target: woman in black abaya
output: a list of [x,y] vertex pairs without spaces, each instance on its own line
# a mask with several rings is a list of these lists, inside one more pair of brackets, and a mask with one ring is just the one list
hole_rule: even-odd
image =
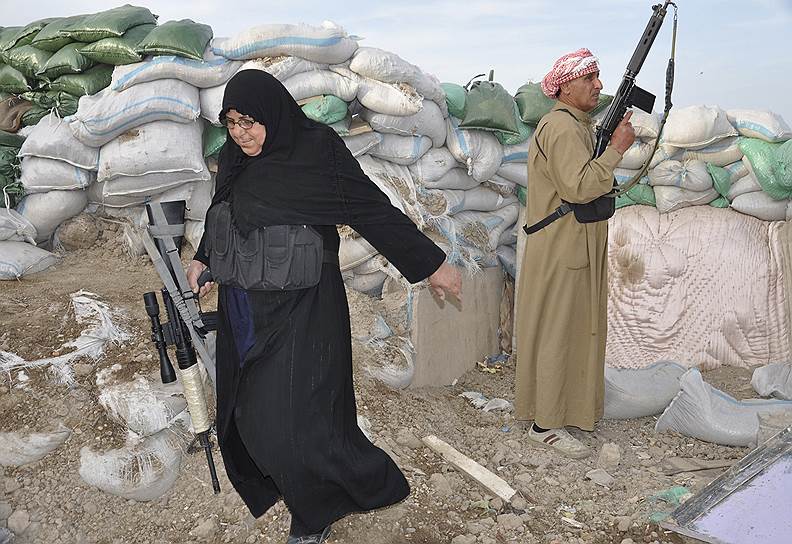
[[[228,477],[254,516],[259,517],[282,496],[293,517],[288,543],[317,544],[325,540],[333,522],[347,514],[392,505],[409,495],[409,487],[402,473],[387,455],[368,441],[358,427],[353,387],[349,310],[338,264],[325,262],[317,286],[289,291],[248,290],[221,284],[218,297],[219,320],[217,343],[217,425],[219,442]],[[442,298],[446,292],[459,297],[461,280],[458,270],[445,263],[445,254],[416,228],[365,175],[340,138],[328,127],[308,119],[280,82],[265,72],[249,69],[235,74],[226,87],[221,118],[231,135],[220,154],[216,192],[213,203],[230,202],[236,228],[244,234],[261,227],[275,225],[310,225],[322,236],[324,249],[338,254],[339,241],[336,225],[352,225],[412,283],[428,278],[431,289]],[[208,231],[187,271],[190,285],[203,296],[213,284],[197,285],[197,278],[209,263],[204,241],[213,233]]]

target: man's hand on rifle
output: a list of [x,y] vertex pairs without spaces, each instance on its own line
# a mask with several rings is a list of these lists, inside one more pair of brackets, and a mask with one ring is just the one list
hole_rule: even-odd
[[188,284],[194,293],[198,293],[200,298],[201,298],[208,294],[214,286],[214,282],[207,282],[202,285],[199,291],[198,281],[199,275],[208,267],[203,263],[193,259],[188,266],[186,273]]
[[632,111],[628,111],[612,134],[609,144],[623,155],[628,150],[635,140],[635,132],[633,127],[630,122]]

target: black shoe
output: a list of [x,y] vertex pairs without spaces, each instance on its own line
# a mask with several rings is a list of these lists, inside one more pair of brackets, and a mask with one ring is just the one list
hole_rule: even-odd
[[324,530],[319,533],[301,536],[289,535],[286,544],[321,544],[325,542],[331,531],[331,525],[328,525]]

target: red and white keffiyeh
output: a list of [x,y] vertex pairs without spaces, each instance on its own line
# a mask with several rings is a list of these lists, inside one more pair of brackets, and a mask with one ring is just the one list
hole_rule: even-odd
[[551,70],[543,79],[541,83],[541,87],[544,94],[550,98],[556,98],[561,84],[594,72],[599,71],[598,60],[587,48],[582,48],[578,50],[564,55],[555,62]]

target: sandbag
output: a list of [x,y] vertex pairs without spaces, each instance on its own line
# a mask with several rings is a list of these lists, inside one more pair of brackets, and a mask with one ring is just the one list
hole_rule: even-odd
[[64,221],[79,214],[84,209],[87,202],[87,195],[85,191],[77,190],[55,190],[44,193],[38,193],[25,196],[17,207],[17,211],[35,227],[37,235],[35,242],[40,243],[48,240],[58,226]]
[[701,160],[714,165],[722,167],[735,162],[741,160],[744,154],[739,145],[739,137],[728,137],[704,148],[697,150],[686,150],[683,155],[682,160]]
[[631,169],[640,169],[645,162],[649,161],[652,157],[652,153],[654,149],[654,143],[646,141],[637,138],[624,154],[622,160],[618,165],[620,168]]
[[211,177],[209,170],[205,169],[198,172],[194,172],[190,170],[184,170],[172,172],[154,172],[133,176],[117,176],[112,179],[101,182],[103,203],[108,197],[130,197],[134,198],[142,196],[148,197],[165,191],[189,182],[208,182]]
[[178,79],[198,88],[208,88],[224,84],[240,69],[242,61],[229,61],[222,57],[215,56],[208,48],[202,60],[194,60],[171,55],[154,57],[144,62],[136,63],[116,68],[113,73],[111,88],[116,91],[121,91],[140,83],[161,79]]
[[431,138],[433,147],[438,148],[445,144],[446,136],[446,125],[442,112],[436,104],[429,100],[423,100],[422,109],[416,114],[405,116],[388,115],[375,112],[367,109],[363,109],[360,116],[371,125],[374,130],[379,132],[407,136],[426,136]]
[[325,63],[318,63],[297,57],[281,56],[279,57],[269,57],[252,59],[243,63],[240,70],[255,69],[265,71],[277,79],[282,82],[297,74],[312,71],[328,71],[329,65]]
[[468,190],[478,186],[480,182],[469,175],[464,168],[453,168],[434,181],[422,181],[421,184],[428,189],[445,189]]
[[703,191],[694,191],[673,186],[662,185],[658,185],[654,187],[654,192],[657,210],[661,213],[668,213],[684,207],[707,204],[720,196],[714,188]]
[[778,160],[777,151],[781,145],[769,143],[762,140],[750,138],[744,138],[740,140],[739,146],[745,154],[743,161],[749,169],[756,177],[763,190],[774,199],[779,200],[792,198],[792,169],[783,168]]
[[23,93],[30,90],[31,88],[26,78],[21,72],[6,64],[0,64],[0,92],[5,92],[15,94]]
[[555,104],[556,101],[545,96],[541,88],[540,83],[527,83],[520,87],[515,96],[515,102],[517,103],[521,118],[526,123],[536,126],[542,117],[550,111]]
[[139,62],[143,58],[137,51],[138,44],[155,28],[155,24],[142,24],[129,29],[120,37],[109,37],[89,44],[85,44],[78,50],[83,55],[97,62],[116,66]]
[[473,178],[481,182],[489,180],[497,171],[501,165],[503,154],[503,148],[492,134],[481,131],[471,131],[460,129],[457,120],[450,116],[447,120],[447,139],[446,143],[450,151],[457,161],[467,166],[468,172]]
[[103,182],[122,176],[140,176],[152,173],[201,172],[206,169],[202,151],[202,124],[197,121],[186,123],[167,121],[154,121],[130,130],[122,134],[102,147],[99,155],[98,180]]
[[444,93],[449,114],[459,119],[464,118],[467,92],[463,86],[452,83],[442,83],[441,86]]
[[18,26],[14,26],[12,27],[0,27],[0,58],[2,57],[2,53],[8,49],[12,48],[17,42],[17,38],[24,27]]
[[497,175],[507,180],[517,184],[523,187],[527,187],[528,183],[528,168],[526,163],[513,162],[503,164],[497,171]]
[[725,166],[724,169],[729,173],[732,184],[741,178],[749,174],[749,169],[742,160],[740,160]]
[[345,273],[344,278],[345,285],[354,290],[373,297],[380,297],[384,284],[389,276],[383,271],[377,271],[369,274],[349,273]]
[[36,75],[41,78],[52,80],[64,74],[74,74],[81,73],[95,65],[95,61],[79,53],[82,44],[76,43],[72,43],[66,45],[52,55]]
[[3,59],[7,65],[11,66],[30,79],[36,78],[37,74],[42,71],[47,62],[52,56],[51,52],[44,51],[37,49],[31,45],[25,45],[8,50],[3,53]]
[[655,168],[660,163],[667,160],[678,160],[682,158],[683,153],[682,149],[663,143],[662,144],[662,139],[649,164],[649,169]]
[[528,160],[528,153],[530,145],[530,141],[526,141],[521,143],[513,145],[507,145],[503,147],[503,153],[502,162],[503,164],[512,163],[521,163],[526,164]]
[[242,60],[265,57],[294,56],[321,63],[338,64],[347,61],[358,47],[357,42],[348,36],[341,27],[327,20],[320,28],[303,24],[267,24],[253,27],[225,40],[212,42],[213,51],[217,54],[233,60]]
[[731,187],[731,177],[729,172],[724,168],[707,163],[707,169],[711,176],[713,181],[713,186],[721,196],[726,197],[728,194]]
[[395,116],[406,116],[413,115],[419,112],[423,106],[423,98],[414,88],[405,83],[385,83],[359,75],[357,83],[357,100],[365,107],[375,112]]
[[495,250],[499,260],[503,268],[512,279],[516,278],[516,250],[511,246],[501,245]]
[[654,415],[663,412],[680,391],[680,377],[687,371],[686,367],[670,361],[659,361],[647,367],[636,369],[605,367],[605,396],[604,419],[631,419]]
[[792,400],[792,364],[788,363],[775,363],[763,366],[754,370],[751,381],[751,385],[758,394],[764,397],[770,396],[784,400]]
[[16,280],[24,276],[43,271],[59,261],[58,256],[28,243],[20,241],[0,241],[0,280]]
[[744,176],[733,182],[726,196],[729,201],[732,201],[739,196],[745,194],[762,191],[762,187],[760,186],[758,181],[753,173],[749,171]]
[[138,374],[129,382],[112,384],[101,387],[98,399],[100,404],[105,410],[110,418],[141,437],[150,436],[170,427],[174,421],[185,409],[187,404],[182,392],[182,388],[179,383],[163,384],[160,380],[156,382]]
[[136,50],[139,54],[156,56],[161,55],[174,55],[200,61],[203,60],[205,50],[213,35],[212,28],[208,25],[197,23],[189,19],[169,21],[154,28],[138,45]]
[[458,124],[461,128],[503,132],[518,135],[518,120],[515,114],[516,109],[512,98],[502,85],[489,81],[476,81],[468,92],[466,101],[465,118]]
[[106,88],[111,84],[113,67],[101,64],[91,68],[80,74],[66,74],[57,78],[49,84],[50,90],[57,91],[62,91],[75,96],[93,95]]
[[363,238],[352,238],[351,237],[341,239],[339,249],[339,265],[342,272],[356,267],[365,262],[378,253],[376,249]]
[[713,143],[728,137],[738,135],[737,130],[730,124],[725,111],[715,106],[698,105],[672,109],[668,117],[664,130],[663,139],[666,144],[677,147],[689,149],[703,148]]
[[513,226],[517,220],[519,213],[519,205],[516,201],[494,212],[463,211],[451,217],[455,227],[455,233],[456,240],[466,245],[474,247],[486,252],[494,252],[498,245],[499,239],[503,231]]
[[[349,64],[350,70],[366,78],[391,84],[402,83],[407,84],[425,99],[433,101],[439,108],[444,118],[448,113],[445,93],[439,81],[433,75],[425,73],[418,67],[409,63],[394,53],[371,47],[360,47],[355,52]],[[381,111],[373,107],[374,111]]]
[[48,24],[38,32],[36,36],[30,44],[41,50],[55,52],[73,41],[71,38],[60,33],[61,30],[78,22],[87,15],[77,15],[59,19]]
[[45,92],[35,91],[29,91],[19,96],[24,99],[30,101],[47,112],[42,118],[53,111],[61,118],[72,115],[77,112],[79,98],[62,91],[49,91]]
[[757,138],[769,142],[776,143],[786,141],[792,139],[792,130],[782,117],[770,111],[764,110],[734,109],[726,110],[726,114],[729,121],[737,130],[742,135],[751,138]]
[[657,421],[655,431],[673,430],[683,435],[718,444],[747,447],[756,441],[759,425],[758,415],[764,413],[774,413],[792,411],[792,402],[777,400],[751,400],[737,401],[732,397],[704,382],[699,369],[690,369],[680,379],[681,390]]
[[20,181],[25,188],[26,193],[41,193],[53,190],[74,190],[87,188],[96,178],[95,172],[76,167],[63,161],[37,157],[26,157],[21,164],[21,170]]
[[452,215],[465,211],[476,211],[491,212],[517,202],[517,198],[513,196],[506,198],[489,188],[478,186],[468,190],[432,190],[422,189],[418,195],[418,199],[431,216]]
[[633,203],[648,206],[656,206],[655,190],[652,186],[642,183],[638,183],[628,190],[625,196],[630,199]]
[[217,126],[210,124],[206,124],[203,133],[203,154],[205,158],[218,155],[227,138],[228,133],[226,128],[221,126]]
[[348,114],[348,104],[338,97],[331,95],[326,95],[310,101],[300,107],[308,118],[321,123],[330,125],[346,118]]
[[[417,191],[415,183],[409,170],[406,166],[384,160],[380,160],[369,155],[358,158],[361,169],[388,197],[392,205],[403,212],[420,228],[423,224],[423,219],[417,200]],[[404,138],[398,136],[390,135],[396,138]]]
[[713,184],[713,180],[708,171],[705,162],[698,160],[691,160],[683,162],[670,160],[663,162],[653,169],[649,171],[649,183],[653,186],[673,186],[692,191],[702,192],[712,188]]
[[122,6],[87,16],[61,30],[60,34],[69,37],[75,41],[91,43],[105,38],[120,37],[129,29],[136,26],[146,24],[156,24],[156,17],[147,8],[128,5]]
[[52,113],[41,120],[34,128],[19,150],[19,157],[37,157],[62,161],[79,168],[87,170],[94,170],[98,169],[99,149],[87,146],[75,138],[67,120],[62,119]]
[[786,218],[786,213],[788,200],[776,200],[766,193],[762,191],[758,191],[739,195],[735,197],[731,203],[731,207],[737,211],[767,221],[784,221]]
[[0,101],[0,130],[9,133],[16,133],[20,128],[24,122],[25,115],[33,108],[33,104],[19,97],[14,96]]
[[516,104],[514,102],[515,118],[517,125],[517,133],[515,134],[499,131],[494,131],[495,136],[502,145],[507,146],[519,145],[520,144],[528,141],[535,131],[534,127],[525,123],[519,118],[519,115]]
[[12,209],[0,208],[0,241],[8,241],[25,242],[35,244],[36,233],[35,227],[25,218],[16,211]]
[[401,165],[409,165],[414,163],[432,147],[432,140],[424,136],[401,136],[394,134],[382,134],[382,141],[368,151],[370,155]]
[[382,135],[375,132],[366,133],[350,136],[345,136],[341,138],[354,157],[358,157],[366,153],[381,143],[382,139]]
[[142,83],[120,92],[108,90],[94,97],[81,97],[78,112],[71,118],[70,125],[76,137],[85,144],[94,147],[100,147],[129,130],[150,122],[161,120],[167,120],[191,124],[200,114],[199,91],[193,86],[178,80],[168,79]]
[[331,71],[310,71],[299,73],[285,80],[283,84],[295,100],[302,100],[306,98],[323,95],[334,95],[347,102],[353,101],[358,90],[356,81]]
[[445,147],[433,148],[428,151],[416,162],[408,167],[416,182],[423,184],[430,183],[439,179],[452,169],[460,166],[449,150]]
[[201,116],[211,123],[221,127],[219,117],[222,110],[222,102],[226,86],[226,82],[224,84],[204,89],[200,89],[199,95]]

